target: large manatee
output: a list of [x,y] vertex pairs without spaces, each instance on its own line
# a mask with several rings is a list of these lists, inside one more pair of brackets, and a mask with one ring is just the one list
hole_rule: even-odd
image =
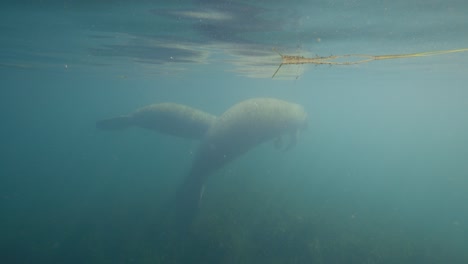
[[197,151],[191,168],[183,183],[179,189],[177,195],[176,211],[179,218],[185,225],[191,222],[198,210],[198,204],[202,194],[203,185],[207,177],[213,172],[254,147],[266,141],[286,135],[290,136],[290,145],[294,144],[298,131],[307,128],[307,115],[302,106],[292,103],[272,98],[255,98],[243,101],[233,106],[221,115],[208,130]]
[[99,121],[96,124],[97,128],[107,130],[114,130],[123,129],[131,126],[135,126],[156,131],[162,133],[192,139],[202,139],[208,129],[213,123],[216,118],[216,116],[188,106],[174,103],[161,103],[157,104],[154,104],[138,109],[133,113]]

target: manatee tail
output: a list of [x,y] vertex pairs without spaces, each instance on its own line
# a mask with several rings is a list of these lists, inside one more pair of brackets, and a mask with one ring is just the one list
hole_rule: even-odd
[[96,122],[96,126],[98,129],[107,130],[118,130],[126,128],[132,125],[132,120],[131,116],[126,115],[107,119],[101,120]]
[[179,188],[177,192],[175,208],[175,220],[177,227],[179,231],[184,233],[188,231],[192,223],[198,214],[201,199],[203,194],[204,188],[203,183],[199,177],[191,177],[195,175],[189,175],[184,182]]

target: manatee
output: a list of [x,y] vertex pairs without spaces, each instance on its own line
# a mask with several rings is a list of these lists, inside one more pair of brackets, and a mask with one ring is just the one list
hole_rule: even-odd
[[288,148],[295,144],[297,132],[307,127],[307,114],[301,105],[272,98],[255,98],[243,101],[233,106],[222,114],[207,131],[197,150],[190,170],[177,192],[176,207],[176,213],[183,225],[187,226],[197,214],[204,183],[209,175],[261,143],[286,135],[290,137]]
[[135,126],[156,131],[162,133],[190,139],[202,139],[208,129],[214,122],[216,116],[188,106],[174,103],[159,103],[143,107],[130,114],[116,117],[99,121],[96,124],[97,128],[105,130],[116,130],[123,129],[128,127]]

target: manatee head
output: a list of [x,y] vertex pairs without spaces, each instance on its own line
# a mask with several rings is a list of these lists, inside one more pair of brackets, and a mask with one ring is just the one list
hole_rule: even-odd
[[293,106],[291,110],[293,112],[291,116],[292,116],[291,121],[292,122],[291,126],[296,127],[297,130],[304,130],[308,128],[308,115],[303,106],[302,106],[298,104],[293,104]]
[[267,115],[274,120],[270,122],[275,126],[277,126],[277,132],[281,134],[286,133],[294,133],[307,128],[308,126],[308,115],[303,106],[298,104],[284,101],[272,98],[263,98],[261,99],[256,99],[261,101],[263,105],[267,105],[269,106],[264,108],[269,110],[266,111],[272,111]]

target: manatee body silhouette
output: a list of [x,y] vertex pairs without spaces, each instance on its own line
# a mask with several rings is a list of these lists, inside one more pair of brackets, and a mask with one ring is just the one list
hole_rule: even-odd
[[234,105],[217,118],[207,131],[196,152],[191,169],[178,190],[176,201],[176,213],[183,226],[188,226],[196,216],[205,181],[209,175],[254,147],[266,141],[280,137],[284,135],[289,135],[291,139],[288,148],[295,144],[297,132],[307,127],[307,114],[301,105],[281,100],[272,98],[255,98],[246,100]]
[[139,127],[156,131],[165,134],[192,139],[202,139],[211,125],[215,122],[216,116],[188,106],[174,103],[157,103],[138,109],[132,113],[108,119],[97,121],[96,126],[97,128],[105,130],[118,130],[133,126]]

